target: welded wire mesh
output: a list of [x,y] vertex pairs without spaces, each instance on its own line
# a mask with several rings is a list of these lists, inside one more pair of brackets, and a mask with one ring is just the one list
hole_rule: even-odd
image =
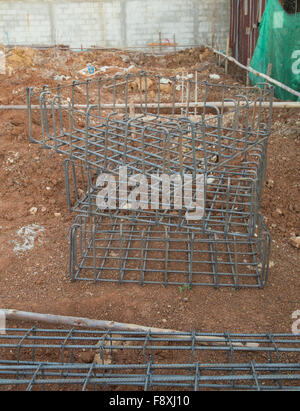
[[[103,176],[97,169],[87,166],[85,162],[66,160],[65,167],[66,192],[69,209],[85,216],[105,216],[116,217],[126,220],[132,220],[150,224],[160,224],[191,228],[198,231],[218,233],[233,234],[240,236],[253,236],[260,206],[260,199],[265,175],[266,155],[266,144],[260,144],[247,151],[241,160],[232,160],[225,165],[218,165],[213,172],[197,175],[203,177],[200,188],[197,184],[197,178],[188,186],[185,174],[172,174],[166,187],[159,175],[153,175],[148,178],[144,176],[143,181],[132,181],[133,187],[143,184],[144,195],[137,200],[130,192],[131,188],[126,186],[125,196],[122,183],[123,177],[119,173],[121,169],[111,170],[109,175],[115,178],[114,182],[115,186],[113,192],[106,187],[106,196],[102,195],[103,201],[98,202],[104,183],[98,180]],[[185,195],[190,188],[193,207],[186,200]],[[201,215],[195,216],[197,207],[201,208]],[[176,209],[178,197],[181,204]],[[158,201],[153,201],[154,196]]]
[[[216,159],[221,164],[239,155],[254,144],[267,138],[270,132],[273,90],[270,86],[250,88],[202,83],[193,78],[183,82],[176,78],[164,79],[142,73],[110,78],[75,82],[69,86],[59,86],[55,89],[49,89],[45,86],[42,91],[28,90],[28,115],[30,139],[74,159],[84,160],[88,164],[105,171],[121,164],[125,165],[133,172],[151,173],[161,171],[195,173],[199,170],[210,170],[215,167]],[[162,84],[163,79],[167,84]]]
[[73,390],[110,390],[131,389],[196,390],[219,389],[242,390],[300,390],[300,335],[284,334],[252,334],[165,332],[111,331],[40,329],[34,327],[30,329],[7,329],[7,335],[0,335],[0,389],[6,388],[34,390],[46,389]]
[[82,280],[99,282],[133,283],[146,284],[183,285],[189,286],[196,285],[208,285],[216,287],[233,287],[237,288],[252,287],[263,287],[267,281],[270,245],[270,237],[261,217],[253,237],[245,238],[229,234],[203,234],[187,228],[178,228],[169,216],[166,224],[140,223],[133,220],[121,222],[119,218],[112,219],[99,217],[93,218],[78,216],[70,231],[70,276],[72,280]]
[[42,363],[22,366],[0,366],[0,375],[6,375],[0,382],[0,387],[11,386],[24,390],[30,391],[34,389],[75,390],[87,391],[96,390],[124,390],[124,387],[131,389],[158,390],[192,390],[196,391],[203,390],[224,390],[279,391],[300,391],[300,364],[258,364],[254,362],[243,364],[219,364],[213,366],[209,364],[176,364],[168,365],[154,364],[150,363],[139,365],[115,365],[59,364],[46,364]]

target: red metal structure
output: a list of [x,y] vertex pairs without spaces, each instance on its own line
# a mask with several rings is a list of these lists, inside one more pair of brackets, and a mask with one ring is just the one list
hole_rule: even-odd
[[232,56],[245,65],[247,65],[248,59],[251,59],[255,49],[259,33],[259,23],[261,20],[266,4],[267,0],[231,0],[231,10],[230,33],[230,47],[232,51]]

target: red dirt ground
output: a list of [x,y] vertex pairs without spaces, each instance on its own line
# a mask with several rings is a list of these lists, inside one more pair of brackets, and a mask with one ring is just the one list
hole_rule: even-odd
[[[68,232],[75,216],[69,213],[66,205],[62,167],[63,157],[28,142],[25,111],[0,111],[0,160],[1,164],[0,191],[0,307],[55,314],[87,317],[188,331],[192,330],[218,332],[291,332],[293,311],[300,310],[300,251],[289,244],[291,234],[300,235],[300,183],[299,179],[300,161],[300,110],[276,109],[274,113],[272,134],[270,138],[266,184],[263,195],[262,212],[269,227],[272,238],[271,264],[269,282],[263,290],[255,289],[236,290],[195,287],[182,293],[176,287],[103,284],[71,283],[68,277]],[[11,75],[0,75],[0,104],[25,104],[25,86],[56,85],[52,77],[56,74],[63,74],[74,78],[76,72],[90,62],[99,66],[110,65],[126,67],[133,63],[139,68],[152,70],[165,75],[191,71],[205,61],[211,62],[206,71],[220,74],[223,80],[230,83],[236,80],[224,75],[222,69],[211,63],[213,58],[208,52],[188,50],[166,57],[157,57],[117,52],[72,53],[59,51],[55,58],[52,51],[35,51],[24,67],[17,58],[22,52],[15,53],[8,60]],[[22,254],[15,254],[13,241],[18,240],[17,230],[30,224],[37,224],[45,229],[38,235],[33,249]],[[37,206],[37,212],[33,216],[29,210]]]

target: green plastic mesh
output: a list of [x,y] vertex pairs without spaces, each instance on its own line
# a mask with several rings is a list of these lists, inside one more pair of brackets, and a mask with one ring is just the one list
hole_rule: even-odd
[[[260,26],[260,32],[258,42],[250,65],[254,69],[262,73],[267,74],[269,64],[272,64],[271,77],[285,84],[291,88],[300,92],[300,12],[287,13],[282,6],[279,0],[267,0],[266,8]],[[283,100],[300,101],[300,98],[279,87],[275,87],[275,96]],[[250,79],[253,84],[264,83],[263,79],[250,73]]]

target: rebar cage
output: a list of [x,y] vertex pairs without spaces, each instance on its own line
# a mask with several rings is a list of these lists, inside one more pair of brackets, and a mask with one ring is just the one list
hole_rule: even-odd
[[[108,209],[108,197],[102,207],[97,201],[100,190],[98,177],[102,175],[94,168],[82,161],[66,160],[65,167],[66,192],[68,205],[70,210],[85,216],[90,216],[94,215],[116,217],[126,220],[132,220],[150,224],[157,224],[172,225],[176,227],[184,227],[205,233],[209,232],[216,233],[235,234],[239,236],[253,236],[260,208],[260,200],[265,175],[266,155],[266,143],[261,143],[245,152],[241,161],[236,159],[215,168],[213,172],[203,174],[203,182],[201,194],[202,198],[201,204],[197,201],[196,184],[196,178],[191,185],[194,206],[200,205],[203,209],[201,217],[190,219],[189,207],[183,200],[186,188],[185,176],[174,175],[179,178],[179,189],[175,178],[169,179],[169,187],[165,187],[159,177],[152,176],[142,181],[148,188],[146,197],[134,203],[139,207],[135,208],[133,203],[126,199],[122,198],[121,181],[115,173],[109,174],[116,177],[116,184],[114,193],[110,193],[110,201],[114,200],[115,209]],[[175,209],[175,199],[176,193],[181,196],[181,206],[179,211]],[[158,197],[158,201],[152,208],[153,188]],[[169,204],[164,204],[164,198],[168,198]],[[169,196],[163,195],[169,190]],[[195,212],[194,208],[191,213]]]
[[7,329],[6,334],[0,336],[0,388],[4,389],[8,387],[21,390],[117,390],[131,389],[158,390],[207,390],[211,389],[234,390],[300,390],[300,335],[286,334],[247,334],[180,332],[164,332],[117,331],[107,330],[103,331],[67,329],[40,329],[34,327],[30,329]]
[[111,219],[103,217],[90,217],[78,216],[70,231],[70,276],[72,280],[87,280],[97,282],[105,282],[151,284],[178,285],[208,285],[217,287],[233,287],[237,288],[252,287],[263,287],[267,281],[268,275],[270,240],[269,233],[260,216],[259,223],[252,238],[246,238],[228,234],[203,234],[187,228],[178,228],[170,216],[166,224],[160,225],[140,223],[133,220],[123,222],[120,218]]
[[[70,275],[72,279],[100,281],[176,284],[246,287],[262,287],[267,280],[270,243],[269,233],[260,216],[260,201],[265,174],[268,138],[271,128],[273,88],[266,84],[259,87],[244,87],[201,82],[198,71],[187,78],[173,77],[168,79],[142,72],[71,83],[51,90],[45,85],[42,90],[27,89],[29,132],[31,141],[66,155],[65,168],[66,193],[69,209],[79,214],[70,230]],[[129,202],[120,181],[115,181],[115,191],[107,195],[116,207],[107,207],[99,202],[99,177],[108,174],[114,180],[125,167],[128,180],[142,174],[147,200],[141,198],[133,204]],[[182,201],[186,186],[182,189],[186,176],[190,177],[189,202]],[[165,175],[169,183],[169,197],[165,197],[166,191],[161,179]],[[175,207],[175,194],[180,191],[181,206]],[[198,212],[197,217],[189,217],[195,204]],[[156,191],[156,204],[152,203],[153,187]],[[182,186],[178,191],[178,178]],[[197,182],[201,176],[201,187]]]
[[[246,87],[210,84],[198,81],[196,75],[182,83],[176,77],[168,79],[141,73],[80,82],[76,81],[69,86],[59,86],[55,89],[48,89],[46,85],[41,92],[28,89],[28,110],[29,132],[31,141],[41,143],[44,147],[51,148],[72,158],[81,160],[103,171],[109,171],[117,166],[126,165],[131,172],[142,172],[152,174],[156,172],[182,173],[189,172],[195,174],[203,170],[207,171],[215,168],[217,162],[221,164],[242,153],[254,144],[267,138],[270,132],[271,125],[273,90],[271,86],[257,87]],[[164,79],[168,84],[162,84]]]

